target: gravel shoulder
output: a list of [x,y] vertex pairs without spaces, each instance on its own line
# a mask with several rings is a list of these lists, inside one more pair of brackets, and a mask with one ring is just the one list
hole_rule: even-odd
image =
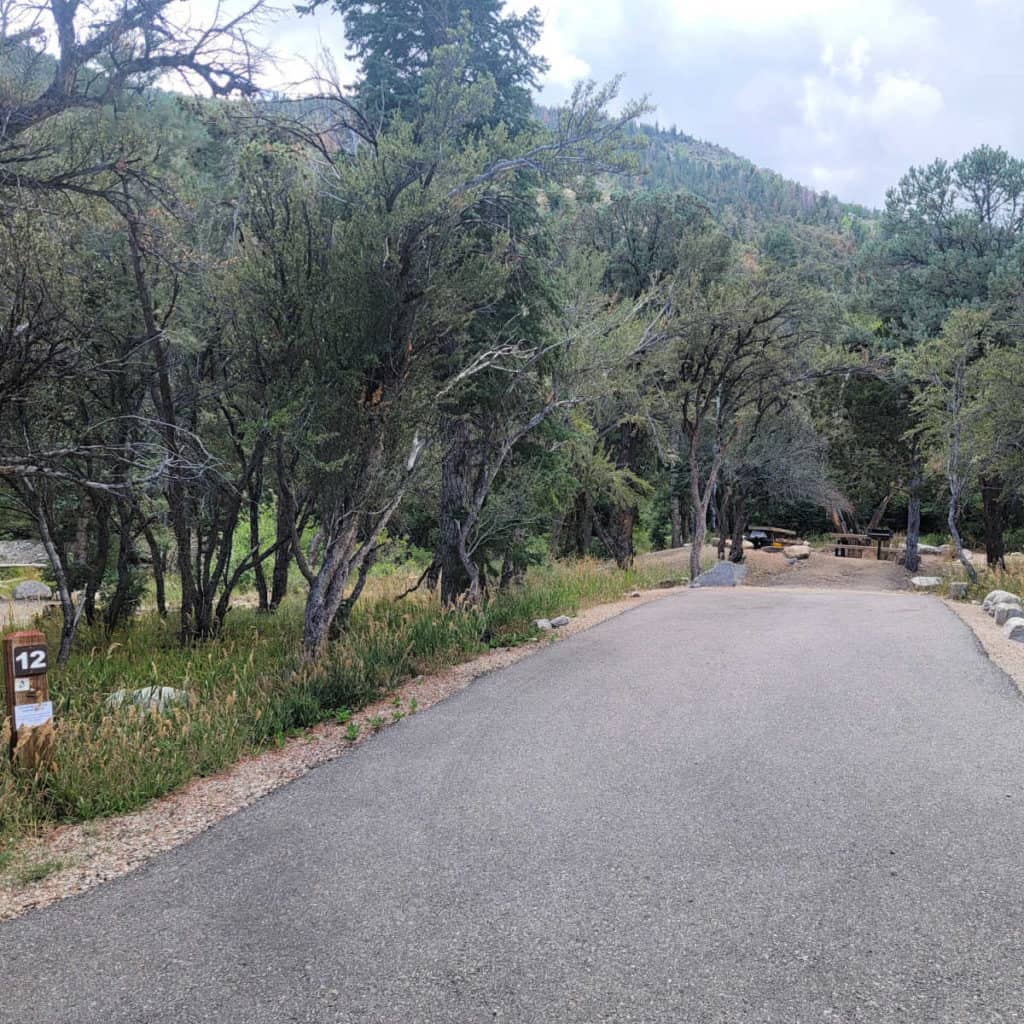
[[1024,644],[1010,642],[1005,638],[1001,627],[977,605],[945,599],[944,603],[972,630],[979,644],[991,660],[1011,678],[1024,696]]
[[[194,838],[222,820],[313,769],[374,738],[376,732],[369,723],[378,718],[392,725],[397,701],[403,715],[408,714],[413,700],[417,715],[463,689],[478,678],[505,667],[634,608],[687,590],[682,587],[640,592],[616,602],[596,606],[580,612],[567,626],[529,644],[496,650],[442,672],[410,681],[383,700],[356,713],[351,720],[360,725],[360,737],[353,742],[345,737],[346,727],[326,722],[286,741],[283,746],[245,758],[224,772],[197,780],[131,814],[55,828],[20,843],[7,870],[0,872],[0,921],[13,918],[31,909],[43,907],[130,872],[159,854]],[[18,879],[31,866],[47,870],[46,877],[25,883]]]

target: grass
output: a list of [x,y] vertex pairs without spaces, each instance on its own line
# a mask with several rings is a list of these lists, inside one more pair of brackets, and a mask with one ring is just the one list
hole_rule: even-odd
[[[328,719],[359,735],[350,713],[384,696],[409,679],[468,659],[492,647],[519,644],[536,635],[531,622],[620,598],[625,591],[655,584],[665,573],[657,568],[621,572],[595,562],[583,562],[534,568],[520,586],[475,610],[443,611],[434,597],[419,593],[398,602],[394,598],[408,583],[398,573],[374,580],[353,612],[348,628],[321,664],[311,669],[299,661],[303,609],[297,596],[271,616],[240,608],[231,612],[220,639],[188,650],[177,646],[175,623],[146,612],[112,640],[84,629],[70,663],[51,672],[50,689],[55,708],[54,763],[33,773],[16,772],[0,757],[0,843],[53,823],[80,821],[131,811],[197,777],[217,773],[247,753],[284,742],[286,736]],[[154,685],[188,690],[190,701],[161,714],[105,707],[106,698],[112,691]],[[58,623],[49,619],[43,628],[53,631]]]
[[[972,600],[981,600],[992,590],[1003,590],[1019,595],[1024,595],[1024,559],[1020,555],[1007,557],[1007,569],[990,569],[983,565],[974,564],[978,575],[978,583],[968,585],[968,598]],[[944,566],[943,575],[949,581],[955,580],[969,583],[965,568],[956,560],[952,560]]]
[[[1006,568],[991,569],[982,561],[973,563],[978,576],[978,583],[970,584],[966,571],[953,551],[948,535],[932,534],[921,537],[921,542],[932,544],[936,546],[949,545],[951,550],[939,569],[945,582],[955,581],[968,583],[968,598],[972,600],[981,600],[992,590],[1003,590],[1020,595],[1024,595],[1024,554],[1012,553],[1005,556]],[[926,571],[922,568],[921,575]]]
[[27,865],[21,868],[16,872],[15,876],[18,883],[24,886],[43,880],[64,867],[64,862],[58,859],[54,859]]

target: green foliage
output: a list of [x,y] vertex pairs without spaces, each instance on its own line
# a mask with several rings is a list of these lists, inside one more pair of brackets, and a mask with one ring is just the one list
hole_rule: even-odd
[[869,253],[877,271],[873,299],[889,333],[904,342],[915,343],[937,336],[947,315],[957,308],[987,303],[1007,261],[1013,261],[1024,235],[1024,164],[1002,150],[982,146],[950,164],[940,159],[925,167],[913,167],[888,194],[878,242]]
[[343,19],[351,56],[358,62],[360,75],[354,94],[367,110],[416,116],[418,83],[436,66],[445,47],[460,39],[471,50],[474,60],[463,64],[453,84],[464,90],[485,79],[491,82],[498,98],[493,114],[480,115],[481,124],[502,122],[521,129],[530,117],[531,95],[548,63],[532,52],[541,35],[540,13],[533,7],[521,16],[507,12],[504,0],[443,0],[427,3],[422,0],[315,0],[298,6],[307,12],[330,2]]
[[674,127],[667,130],[645,124],[638,129],[644,143],[642,184],[649,188],[694,195],[722,222],[748,226],[747,230],[757,231],[756,225],[808,225],[827,228],[842,235],[857,244],[870,233],[875,214],[861,206],[842,202],[827,193],[819,193],[754,164],[722,147],[692,137]]

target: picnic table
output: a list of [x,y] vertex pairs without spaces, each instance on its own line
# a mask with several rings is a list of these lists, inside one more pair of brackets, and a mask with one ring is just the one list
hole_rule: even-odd
[[888,560],[894,553],[890,543],[893,535],[892,531],[888,529],[873,529],[863,533],[846,532],[829,534],[833,541],[834,553],[836,557],[847,557],[862,558],[865,550],[869,550],[873,543],[877,543],[876,556],[877,560]]

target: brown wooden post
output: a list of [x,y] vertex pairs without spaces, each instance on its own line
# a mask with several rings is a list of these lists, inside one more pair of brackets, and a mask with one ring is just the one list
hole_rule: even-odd
[[48,754],[52,740],[52,709],[48,689],[48,653],[45,634],[35,631],[23,631],[9,634],[3,638],[3,666],[5,701],[5,711],[10,724],[10,752],[12,757],[24,766],[33,767]]

